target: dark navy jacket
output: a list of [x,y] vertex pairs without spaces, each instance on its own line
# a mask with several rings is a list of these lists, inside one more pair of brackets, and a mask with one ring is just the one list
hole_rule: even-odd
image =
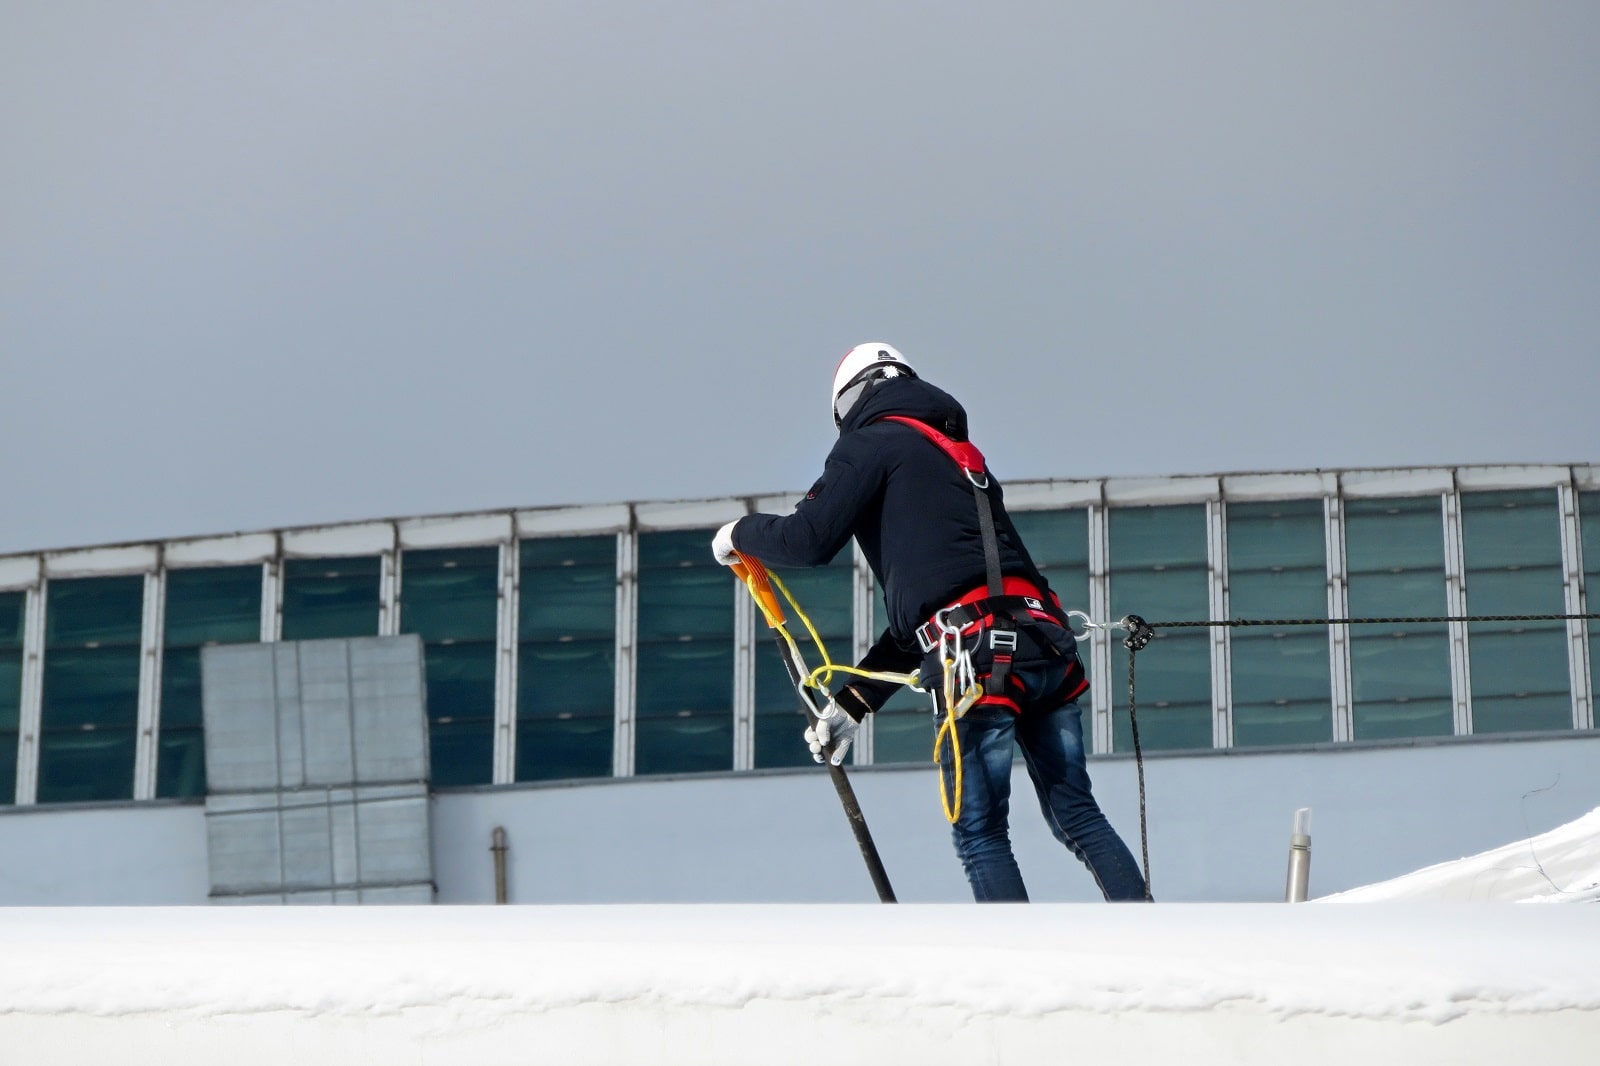
[[[914,633],[934,612],[986,583],[984,550],[972,485],[955,462],[914,428],[882,419],[889,415],[903,415],[927,423],[958,442],[968,440],[965,410],[951,395],[921,380],[907,377],[877,382],[847,415],[821,476],[790,516],[750,515],[739,521],[732,534],[736,548],[776,567],[826,565],[854,536],[885,594],[889,626],[862,662],[863,669],[909,671],[923,658]],[[1008,518],[999,481],[991,475],[988,486],[1003,574],[1025,577],[1043,592],[1049,591]],[[855,682],[852,686],[872,710],[882,705],[897,687],[891,684]]]

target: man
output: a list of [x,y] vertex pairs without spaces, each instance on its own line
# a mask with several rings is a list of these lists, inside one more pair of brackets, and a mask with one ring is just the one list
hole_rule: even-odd
[[[957,723],[964,796],[952,830],[955,846],[977,901],[1027,901],[1027,894],[1009,842],[1008,817],[1013,744],[1019,744],[1051,832],[1086,865],[1107,900],[1145,899],[1145,882],[1133,857],[1094,801],[1086,768],[1079,698],[1089,687],[1064,613],[1031,559],[1004,509],[1001,486],[977,463],[971,476],[954,456],[977,456],[967,442],[966,414],[956,399],[920,378],[899,351],[886,344],[869,342],[849,350],[835,372],[832,409],[840,434],[820,477],[790,516],[752,514],[719,529],[712,546],[719,563],[734,563],[734,549],[779,567],[826,565],[854,536],[884,592],[889,626],[859,664],[863,670],[907,673],[921,665],[921,686],[934,693],[942,716],[945,660],[967,670],[955,691],[973,703]],[[897,687],[895,683],[858,678],[835,695],[806,737],[818,762],[826,755],[839,765],[865,715],[881,708]],[[948,743],[940,752],[946,792],[953,790],[956,769]]]

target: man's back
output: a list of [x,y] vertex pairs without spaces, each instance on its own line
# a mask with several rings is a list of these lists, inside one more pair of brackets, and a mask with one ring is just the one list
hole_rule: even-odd
[[[966,415],[960,404],[947,393],[917,378],[881,382],[845,418],[822,475],[791,517],[761,521],[758,515],[740,524],[740,548],[773,564],[810,566],[828,562],[854,535],[885,592],[891,628],[902,643],[937,609],[985,582],[984,548],[972,483],[950,457],[914,428],[884,419],[893,414],[913,418],[961,442],[967,439]],[[987,490],[994,516],[1002,569],[1008,575],[1025,576],[1042,590],[1045,586],[1006,514],[999,480],[991,476]]]

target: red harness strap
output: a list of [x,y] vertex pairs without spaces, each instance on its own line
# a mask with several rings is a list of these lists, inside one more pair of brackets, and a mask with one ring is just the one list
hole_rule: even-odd
[[[888,415],[883,420],[896,422],[913,428],[941,449],[961,468],[973,485],[985,538],[987,584],[971,591],[951,606],[962,605],[1004,595],[1019,595],[1042,599],[1042,591],[1023,578],[1001,576],[987,498],[984,493],[988,483],[985,461],[980,451],[970,442],[958,442],[923,422],[906,416]],[[1015,628],[1013,620],[991,614],[968,625],[978,631],[1006,629],[1012,637],[1008,647],[993,641],[993,667],[985,685],[985,694],[974,705],[1005,705],[1018,714],[1021,706],[1008,694],[1013,651],[1015,647]],[[1059,624],[1059,620],[1046,611],[1027,612],[1042,620]],[[1084,678],[1068,698],[1076,698],[1088,684]],[[1052,591],[1051,599],[1059,610],[1059,599]]]
[[[1042,600],[1046,598],[1045,594],[1026,578],[1014,576],[1004,576],[1002,591],[1004,595],[1030,597],[1037,600]],[[952,607],[975,603],[988,597],[988,587],[980,586],[965,594],[947,606]],[[1037,619],[1059,625],[1062,624],[1059,617],[1043,610],[1033,610],[1030,606],[1028,613]],[[968,625],[988,625],[994,616],[990,614]],[[1048,599],[1060,610],[1060,599],[1053,590],[1048,595]]]
[[896,422],[914,428],[939,447],[966,472],[970,479],[983,477],[986,468],[984,458],[979,450],[969,442],[958,442],[923,422],[906,416],[888,415],[881,420]]
[[[1003,593],[1007,596],[1022,596],[1042,601],[1044,595],[1033,583],[1022,577],[1006,576],[1003,580]],[[999,705],[1007,707],[1014,713],[1021,714],[1021,705],[1009,695],[996,693],[987,693],[976,701],[974,706]],[[981,586],[960,597],[951,607],[976,603],[989,597],[989,591],[986,586]],[[981,632],[994,623],[995,615],[988,614],[962,627],[963,635],[969,631]],[[1039,620],[1059,624],[1059,620],[1047,612],[1028,608],[1028,614]],[[1059,599],[1053,591],[1049,595],[1050,600],[1059,608]],[[995,655],[1009,661],[1010,656],[996,649]],[[1081,693],[1081,689],[1072,694],[1074,698]]]

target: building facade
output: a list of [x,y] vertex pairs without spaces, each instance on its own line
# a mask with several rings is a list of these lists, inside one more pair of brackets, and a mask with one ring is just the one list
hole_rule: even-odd
[[[787,511],[795,496],[565,507],[408,519],[0,556],[0,806],[190,798],[205,795],[199,659],[205,645],[417,633],[424,643],[434,788],[758,770],[806,764],[792,688],[743,589],[710,557],[709,536],[720,524],[752,510]],[[1138,713],[1144,751],[1186,751],[1593,730],[1600,626],[1586,619],[1160,628],[1160,622],[1248,619],[1299,620],[1585,614],[1600,576],[1600,466],[1517,466],[1294,473],[1010,483],[1006,501],[1036,560],[1066,605],[1102,622],[1133,612],[1159,625],[1157,639],[1138,658]],[[881,629],[882,604],[863,559],[848,550],[826,568],[781,573],[834,658],[854,661]],[[1130,751],[1125,649],[1099,630],[1085,640],[1094,754]],[[926,762],[931,754],[924,696],[905,691],[868,724],[853,752],[857,766]]]

